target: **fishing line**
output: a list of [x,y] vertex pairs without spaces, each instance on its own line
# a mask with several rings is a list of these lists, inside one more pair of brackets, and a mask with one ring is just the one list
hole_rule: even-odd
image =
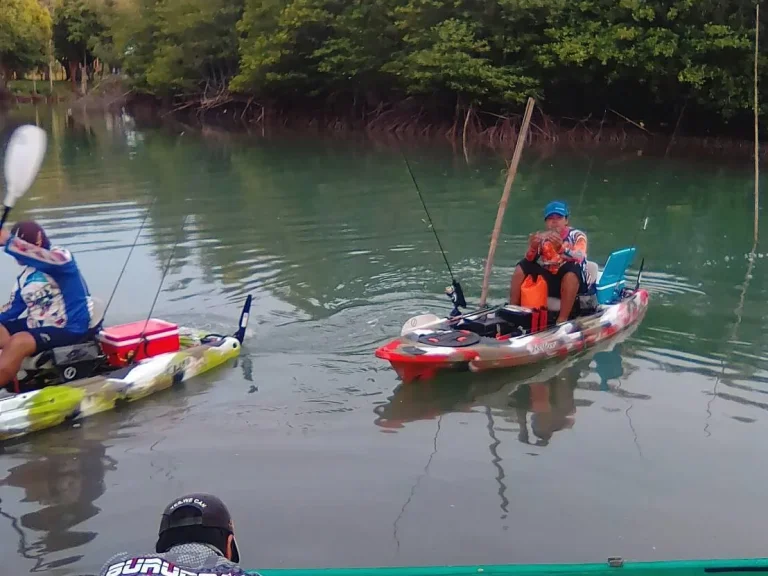
[[429,223],[437,242],[447,267],[452,280],[452,281],[456,282],[448,260],[440,241],[427,207],[420,189],[411,168],[407,158],[401,150],[406,166],[411,177],[420,200],[422,204],[428,219],[429,219]]
[[[163,273],[151,307],[147,318],[145,322],[145,325],[140,338],[144,336],[144,331],[150,319],[162,288],[162,286],[168,273],[173,258],[181,236],[179,237],[174,244]],[[188,219],[192,212],[188,212],[182,224],[180,232],[184,231]]]
[[452,288],[446,289],[446,293],[453,303],[454,307],[450,315],[453,317],[460,315],[459,307],[466,307],[467,305],[461,285],[455,278],[448,260],[423,197],[407,158],[401,147],[400,150],[422,205],[429,221],[429,226],[433,232],[440,250],[449,272],[452,283]]
[[[177,247],[181,238],[181,234],[174,244],[166,264],[157,290],[152,304],[142,330],[138,337],[139,341],[131,352],[131,356],[135,355],[142,343],[146,346],[149,342],[145,337],[145,333],[153,312],[164,282],[167,275]],[[183,233],[188,219],[192,212],[188,212],[183,221],[180,231]]]
[[106,317],[106,314],[113,299],[122,277],[126,269],[133,251],[138,242],[138,241],[150,212],[150,210],[157,200],[157,196],[155,196],[148,207],[135,238],[122,269],[113,288],[112,292],[103,312],[102,317]]
[[[666,164],[669,158],[669,153],[675,141],[685,111],[687,106],[687,102],[685,102],[682,107],[674,128],[666,147],[660,164],[659,169]],[[646,231],[649,220],[650,203],[649,203],[651,188],[649,187],[646,191],[645,197],[643,201],[644,205],[644,215],[642,223],[642,227],[636,230],[631,246],[635,248],[640,231]],[[643,256],[639,269],[637,277],[635,291],[639,288],[642,273],[644,266],[644,258]]]

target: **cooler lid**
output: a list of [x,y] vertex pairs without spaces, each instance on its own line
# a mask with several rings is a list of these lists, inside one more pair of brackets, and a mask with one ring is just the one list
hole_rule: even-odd
[[163,320],[153,318],[146,322],[142,320],[130,323],[107,327],[102,330],[100,335],[102,339],[107,339],[114,342],[119,342],[138,338],[143,332],[144,336],[150,336],[160,334],[164,332],[173,332],[178,330],[178,325]]

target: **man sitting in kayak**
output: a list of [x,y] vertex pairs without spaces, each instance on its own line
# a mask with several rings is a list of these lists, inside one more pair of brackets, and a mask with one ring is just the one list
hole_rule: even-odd
[[126,553],[118,554],[105,563],[100,572],[100,576],[141,575],[195,576],[199,574],[222,576],[246,575],[245,571],[239,566],[239,551],[235,540],[233,523],[229,511],[221,500],[211,494],[190,494],[174,500],[164,509],[154,554],[132,555]]
[[558,324],[566,321],[571,317],[578,293],[586,291],[585,269],[587,261],[587,237],[584,232],[569,226],[569,210],[566,202],[552,201],[544,208],[544,217],[547,231],[534,233],[529,238],[529,246],[524,258],[517,265],[512,277],[510,291],[510,304],[521,305],[521,286],[527,276],[537,277],[541,275],[546,280],[550,297],[560,298],[560,310],[556,321]]
[[43,228],[34,221],[24,221],[14,225],[10,232],[4,229],[0,231],[0,245],[24,268],[17,278],[10,301],[0,311],[0,390],[13,382],[24,358],[52,348],[81,342],[89,330],[92,304],[87,286],[71,253],[65,249],[52,246]]

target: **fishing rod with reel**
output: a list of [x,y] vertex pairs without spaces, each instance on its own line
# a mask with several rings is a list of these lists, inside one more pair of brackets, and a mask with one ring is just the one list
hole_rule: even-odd
[[461,285],[456,279],[454,275],[430,215],[422,194],[406,156],[401,150],[405,163],[425,212],[429,221],[429,225],[436,239],[437,243],[450,275],[452,281],[450,286],[446,287],[445,292],[453,304],[453,308],[449,315],[451,318],[462,315],[459,308],[467,308],[467,303]]

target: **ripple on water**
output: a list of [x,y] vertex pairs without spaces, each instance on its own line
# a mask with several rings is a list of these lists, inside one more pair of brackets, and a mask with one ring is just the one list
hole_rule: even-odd
[[[490,300],[505,300],[515,265],[540,214],[543,196],[569,200],[590,230],[595,253],[605,254],[632,235],[624,214],[660,214],[637,254],[647,253],[643,279],[652,303],[641,327],[617,345],[545,370],[453,375],[412,386],[401,385],[388,363],[373,357],[375,348],[398,334],[406,319],[420,313],[447,314],[451,305],[442,290],[451,280],[400,155],[358,149],[341,152],[303,142],[218,146],[192,136],[132,138],[117,130],[93,148],[75,147],[75,135],[65,131],[54,138],[69,138],[67,154],[52,158],[25,209],[74,251],[97,291],[109,293],[145,215],[149,215],[116,297],[116,318],[133,319],[147,314],[174,243],[179,242],[154,313],[214,332],[233,331],[246,293],[255,295],[243,355],[231,366],[51,439],[70,448],[105,452],[117,464],[84,458],[56,461],[38,444],[26,455],[38,460],[13,477],[18,491],[3,496],[3,510],[20,509],[18,524],[47,562],[74,555],[61,535],[75,531],[63,522],[79,507],[93,512],[87,527],[99,536],[76,551],[85,556],[60,570],[62,576],[97,571],[101,551],[119,547],[140,531],[133,493],[146,495],[140,506],[156,511],[191,479],[242,499],[242,537],[260,540],[262,565],[377,563],[431,563],[531,561],[569,561],[602,557],[615,542],[633,556],[749,555],[763,550],[760,479],[767,474],[757,438],[767,422],[768,354],[763,326],[766,274],[759,254],[741,307],[743,245],[720,234],[720,225],[736,238],[752,205],[725,191],[745,185],[741,175],[725,180],[673,168],[649,169],[651,160],[628,155],[611,164],[598,160],[524,157],[494,262]],[[479,297],[489,239],[505,177],[502,160],[445,156],[418,149],[411,164],[452,268],[471,303]],[[256,502],[241,476],[216,472],[240,467],[271,496]],[[17,558],[18,541],[2,543],[3,565]],[[38,509],[64,520],[30,525]],[[669,176],[665,194],[649,195],[662,173]],[[109,530],[115,517],[126,523],[118,542]],[[689,229],[718,230],[685,243]],[[526,498],[511,498],[512,481],[526,488]],[[660,541],[648,536],[660,524],[671,527]],[[527,518],[531,530],[516,530],[511,518]],[[18,270],[13,269],[1,280],[10,286]],[[393,518],[402,541],[392,543]],[[458,513],[469,532],[456,532]],[[736,537],[722,526],[744,526]],[[540,541],[545,531],[554,547]]]

